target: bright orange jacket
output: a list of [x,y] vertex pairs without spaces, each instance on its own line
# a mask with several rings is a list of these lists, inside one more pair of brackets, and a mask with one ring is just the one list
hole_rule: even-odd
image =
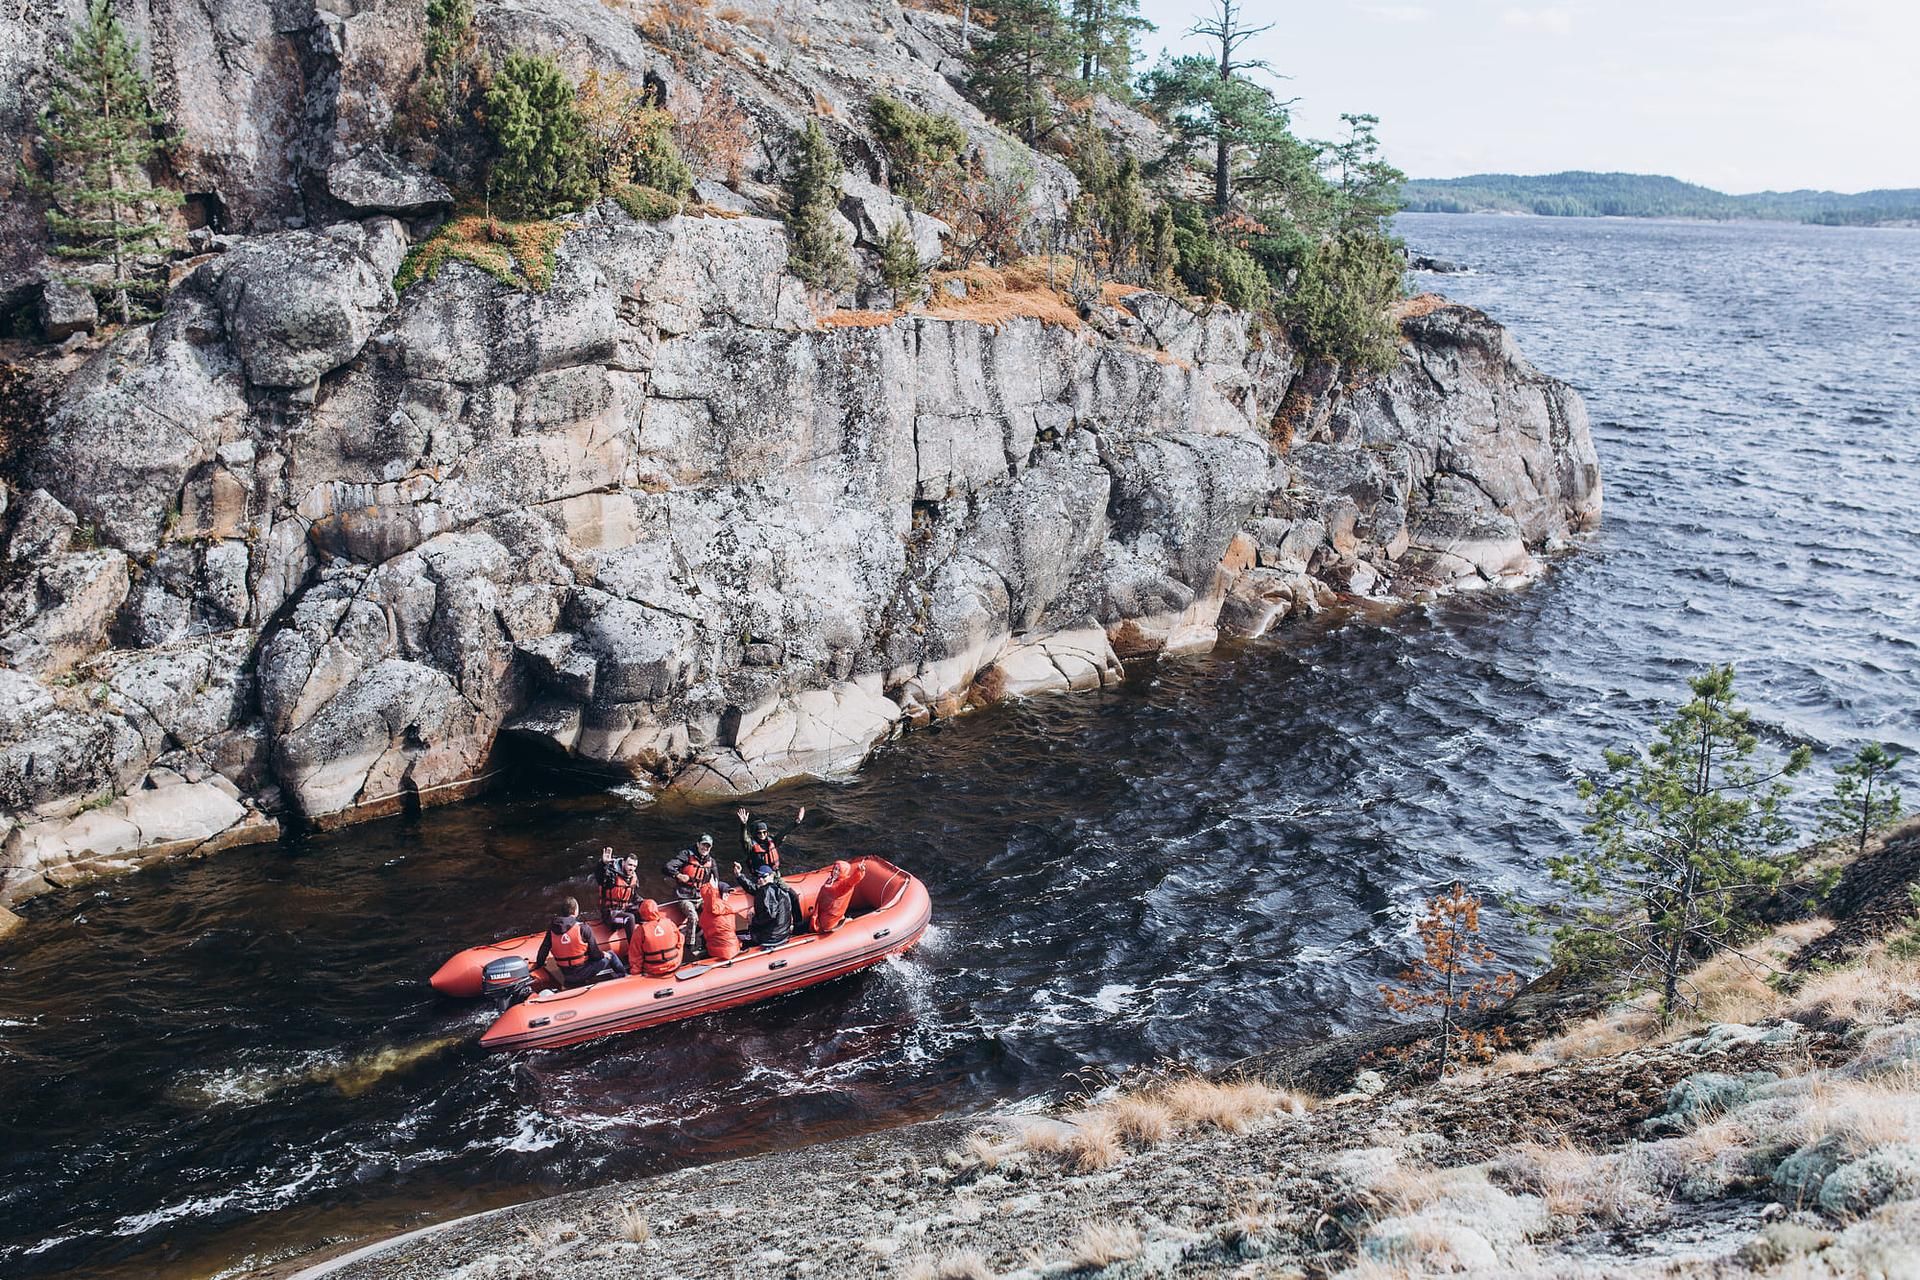
[[842,923],[846,916],[851,897],[864,876],[865,862],[855,865],[846,860],[839,860],[833,863],[829,874],[819,891],[815,902],[813,928],[816,933],[827,933]]
[[701,886],[701,902],[699,922],[709,957],[718,960],[732,959],[742,948],[737,934],[743,918],[725,902],[725,896],[716,884],[710,881]]
[[669,976],[679,968],[682,960],[684,940],[681,930],[665,917],[653,899],[643,899],[640,904],[639,917],[629,949],[630,959],[638,965],[640,972],[647,976]]

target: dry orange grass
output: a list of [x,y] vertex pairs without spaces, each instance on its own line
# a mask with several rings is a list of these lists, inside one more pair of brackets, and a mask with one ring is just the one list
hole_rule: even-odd
[[[931,296],[922,313],[935,318],[972,321],[996,328],[1016,318],[1030,318],[1076,331],[1082,326],[1078,312],[1060,286],[1071,279],[1071,274],[1056,274],[1050,281],[1044,268],[1023,263],[1004,269],[976,266],[954,271],[932,273]],[[964,283],[967,296],[954,299],[943,287],[949,280]]]
[[1300,1114],[1307,1110],[1304,1101],[1297,1095],[1254,1081],[1217,1081],[1193,1077],[1172,1082],[1159,1092],[1158,1098],[1168,1109],[1176,1126],[1183,1129],[1213,1128],[1230,1133],[1243,1133],[1255,1123],[1278,1113]]
[[1860,1024],[1884,1024],[1908,1017],[1920,1008],[1920,957],[1893,955],[1882,944],[1866,951],[1855,965],[1811,975],[1786,1001],[1790,1014],[1811,1018],[1833,1019]]
[[1500,1075],[1541,1069],[1566,1060],[1609,1057],[1688,1036],[1713,1023],[1751,1023],[1804,1011],[1812,998],[1858,990],[1864,1006],[1882,998],[1892,1003],[1893,992],[1864,965],[1811,978],[1794,998],[1785,997],[1768,982],[1803,945],[1832,928],[1824,918],[1788,924],[1746,947],[1722,952],[1690,973],[1683,992],[1693,1004],[1663,1030],[1654,999],[1644,996],[1622,1003],[1522,1052],[1503,1054],[1488,1065],[1487,1074]]
[[1620,1157],[1590,1153],[1566,1142],[1552,1146],[1528,1142],[1509,1149],[1494,1165],[1507,1185],[1541,1197],[1550,1216],[1603,1224],[1617,1223],[1654,1206],[1657,1199],[1648,1185]]
[[1114,281],[1108,281],[1101,285],[1101,296],[1104,303],[1111,307],[1119,307],[1123,299],[1141,293],[1152,292],[1145,287],[1125,284]]
[[873,328],[889,326],[904,313],[887,311],[846,309],[830,312],[816,316],[816,323],[823,328]]
[[1128,1143],[1144,1146],[1156,1145],[1173,1136],[1176,1130],[1173,1112],[1159,1100],[1147,1095],[1124,1095],[1105,1104],[1101,1110],[1111,1123],[1119,1137]]
[[937,1258],[920,1257],[910,1260],[900,1273],[904,1280],[991,1280],[995,1273],[983,1255],[974,1250],[961,1250],[942,1255]]
[[1124,1157],[1126,1149],[1117,1126],[1109,1115],[1096,1111],[1081,1118],[1066,1139],[1065,1151],[1074,1167],[1081,1173],[1092,1173],[1107,1169]]
[[1389,312],[1396,323],[1403,323],[1408,320],[1424,317],[1451,304],[1443,295],[1428,292],[1396,303]]

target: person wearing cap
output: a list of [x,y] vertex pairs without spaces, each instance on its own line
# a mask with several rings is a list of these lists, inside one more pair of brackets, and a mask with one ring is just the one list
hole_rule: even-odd
[[755,820],[746,808],[738,808],[736,814],[741,825],[741,839],[743,850],[749,866],[766,865],[777,871],[781,869],[781,845],[805,818],[806,806],[800,806],[793,819],[776,835],[765,820]]
[[603,847],[595,874],[600,891],[600,910],[602,922],[611,930],[626,930],[631,938],[636,922],[636,907],[640,898],[636,857],[630,854],[617,860],[612,847]]
[[703,832],[694,848],[680,850],[665,866],[663,871],[673,883],[673,893],[683,908],[683,932],[686,938],[688,959],[701,958],[705,951],[697,921],[704,886],[712,882],[723,894],[731,887],[718,879],[717,866],[713,853],[713,836]]
[[753,911],[749,934],[751,945],[773,948],[786,942],[805,925],[799,894],[785,883],[777,868],[764,863],[751,873],[736,863],[733,868],[752,898]]

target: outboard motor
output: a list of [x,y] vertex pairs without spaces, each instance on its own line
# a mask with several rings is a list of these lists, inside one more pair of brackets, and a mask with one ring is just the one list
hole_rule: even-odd
[[500,1013],[527,999],[532,992],[534,981],[533,972],[527,960],[518,954],[489,961],[484,967],[481,982],[482,995],[492,999]]

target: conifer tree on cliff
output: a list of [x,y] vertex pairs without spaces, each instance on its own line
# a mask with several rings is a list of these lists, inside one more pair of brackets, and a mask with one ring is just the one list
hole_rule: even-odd
[[1576,894],[1576,904],[1546,909],[1562,921],[1556,935],[1556,957],[1577,967],[1600,966],[1653,979],[1659,989],[1662,1024],[1670,1023],[1683,1003],[1683,974],[1693,958],[1722,946],[1743,922],[1739,904],[1778,884],[1789,862],[1774,851],[1794,834],[1779,812],[1789,790],[1784,779],[1803,770],[1811,755],[1803,746],[1769,769],[1751,764],[1759,745],[1749,713],[1734,702],[1734,672],[1730,666],[1713,668],[1689,681],[1692,698],[1661,726],[1647,747],[1605,752],[1606,777],[1578,783],[1590,817],[1585,850],[1547,860],[1551,876]]
[[1148,100],[1163,113],[1189,151],[1211,149],[1215,214],[1227,214],[1233,205],[1236,172],[1255,163],[1265,149],[1290,143],[1286,105],[1276,100],[1271,92],[1250,77],[1253,72],[1270,70],[1266,62],[1241,56],[1246,43],[1272,26],[1247,27],[1237,0],[1214,0],[1213,14],[1190,27],[1188,34],[1206,39],[1216,47],[1212,53],[1185,55],[1162,63],[1145,77]]
[[1069,12],[1079,59],[1078,77],[1083,85],[1123,100],[1131,96],[1130,84],[1137,55],[1135,41],[1140,34],[1153,30],[1153,25],[1138,16],[1138,0],[1070,0]]
[[47,220],[61,258],[110,266],[110,282],[104,287],[91,286],[123,324],[149,316],[164,288],[158,280],[137,278],[135,268],[142,251],[164,251],[172,236],[163,214],[180,203],[179,193],[152,185],[146,169],[164,151],[164,116],[151,106],[148,83],[137,65],[138,47],[113,15],[108,0],[93,0],[54,67],[51,98],[39,121],[40,142],[49,162],[47,174],[30,185],[49,200]]
[[489,178],[492,193],[512,215],[541,219],[583,208],[598,195],[588,165],[586,126],[578,108],[575,86],[552,57],[511,51],[485,92],[487,122],[495,147]]
[[851,286],[855,277],[847,238],[836,222],[842,163],[817,120],[810,120],[801,136],[788,181],[789,208],[789,263],[795,274],[812,287],[834,293]]
[[1821,807],[1821,834],[1845,841],[1854,857],[1862,857],[1873,830],[1897,821],[1905,810],[1894,775],[1903,757],[1876,742],[1861,747],[1851,761],[1837,769],[1834,790]]
[[990,33],[972,51],[971,87],[982,96],[987,112],[1016,130],[1031,148],[1058,125],[1056,102],[1058,84],[1072,79],[1079,54],[1074,32],[1056,0],[1006,0],[994,6],[995,21]]

